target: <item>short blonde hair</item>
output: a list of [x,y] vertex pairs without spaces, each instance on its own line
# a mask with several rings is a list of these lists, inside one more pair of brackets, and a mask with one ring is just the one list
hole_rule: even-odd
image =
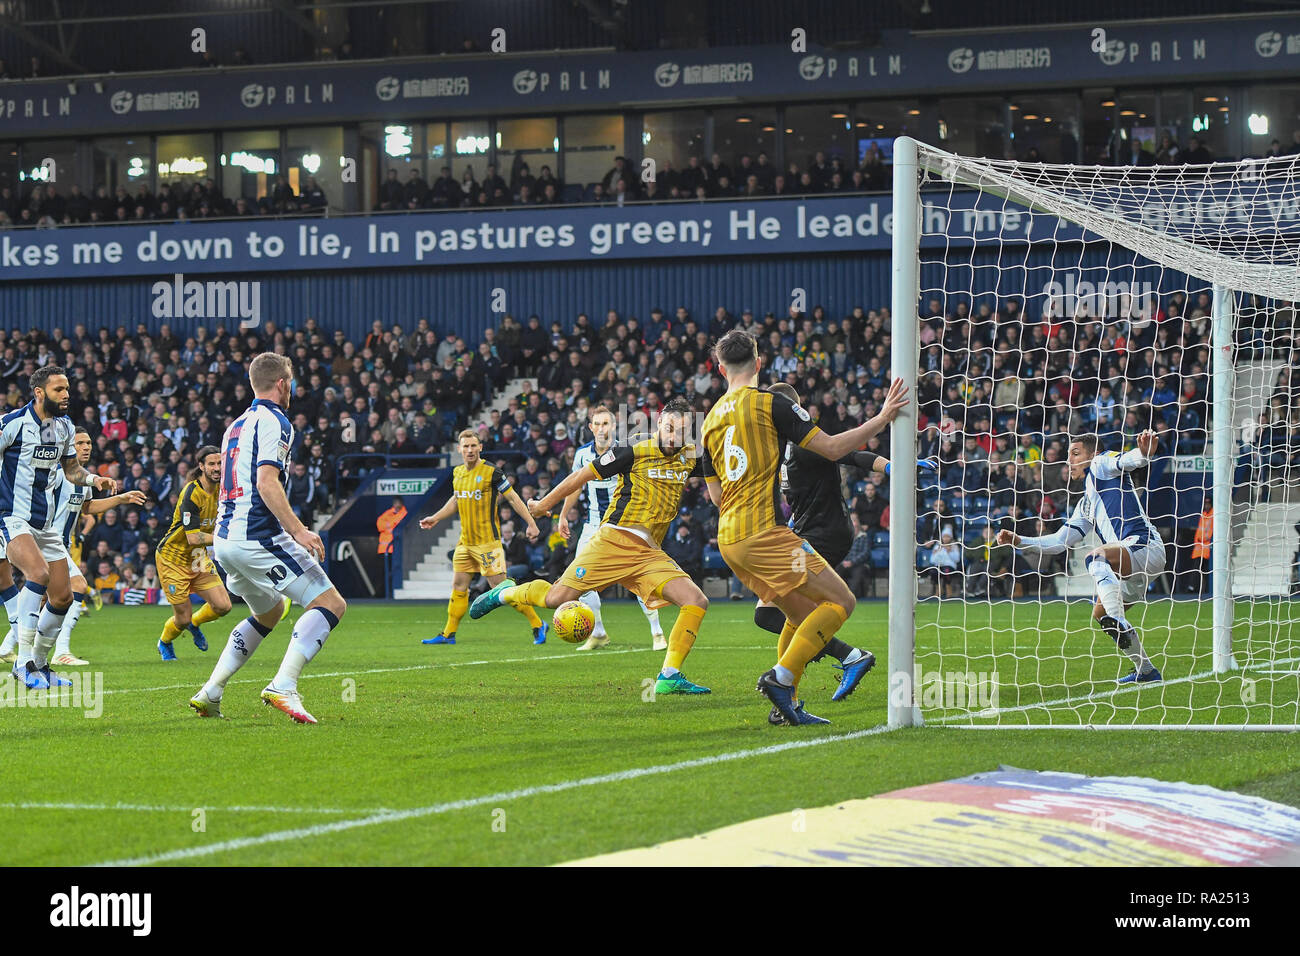
[[587,417],[589,422],[594,420],[595,417],[602,414],[610,416],[612,420],[614,416],[610,409],[603,404],[601,404],[593,408],[588,409],[588,413]]
[[255,356],[249,366],[249,381],[255,393],[268,391],[281,379],[293,380],[292,363],[288,357],[274,352],[266,352]]
[[467,439],[472,439],[481,443],[483,443],[478,433],[473,428],[467,428],[458,433],[458,443]]

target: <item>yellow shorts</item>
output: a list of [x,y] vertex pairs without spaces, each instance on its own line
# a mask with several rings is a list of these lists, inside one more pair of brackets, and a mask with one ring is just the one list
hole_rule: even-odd
[[816,575],[829,566],[811,545],[786,526],[776,526],[734,543],[718,545],[722,557],[745,586],[756,593],[760,600],[770,603],[802,586],[810,575]]
[[635,594],[651,609],[662,607],[670,603],[658,593],[665,584],[677,578],[689,577],[662,549],[649,544],[637,534],[605,524],[601,527],[580,551],[557,583],[581,592],[600,591],[613,584],[619,584]]
[[192,565],[176,562],[163,558],[157,560],[157,569],[164,599],[170,604],[188,604],[191,591],[200,592],[216,587],[222,587],[222,581],[217,574],[209,556],[204,550],[200,555],[199,560]]
[[504,575],[507,569],[504,551],[500,540],[484,545],[471,545],[457,544],[453,556],[453,571],[458,572],[479,573],[485,576]]

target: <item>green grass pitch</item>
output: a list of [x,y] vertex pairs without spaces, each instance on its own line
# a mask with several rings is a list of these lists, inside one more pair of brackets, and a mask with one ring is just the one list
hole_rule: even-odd
[[[635,603],[606,602],[605,616],[613,641],[607,650],[583,654],[555,639],[535,648],[523,619],[505,609],[480,622],[465,620],[455,647],[424,647],[418,640],[436,633],[444,618],[441,604],[356,603],[301,682],[305,701],[321,724],[305,728],[261,704],[257,695],[277,667],[290,628],[283,624],[231,684],[223,701],[228,721],[200,720],[185,705],[208,673],[236,616],[206,628],[213,649],[202,655],[182,636],[178,662],[162,664],[154,648],[165,610],[111,607],[83,617],[72,647],[104,675],[103,715],[93,720],[71,708],[0,707],[0,749],[6,761],[0,803],[14,830],[41,838],[4,841],[2,865],[91,864],[122,861],[181,864],[548,864],[682,837],[741,821],[993,769],[1000,766],[1186,780],[1300,804],[1300,751],[1292,734],[1060,730],[977,731],[937,726],[873,734],[886,721],[885,604],[862,603],[840,636],[872,649],[882,661],[850,700],[832,705],[833,671],[826,663],[810,667],[801,689],[811,711],[833,719],[830,728],[772,728],[754,681],[772,663],[775,638],[754,628],[750,603],[713,602],[685,672],[714,691],[706,697],[646,699],[661,660]],[[1153,721],[1161,705],[1206,717],[1203,705],[1239,700],[1240,676],[1196,678],[1071,705],[1049,705],[1056,698],[1109,692],[1124,663],[1108,640],[1088,628],[1086,604],[922,605],[917,617],[921,666],[998,670],[1004,722]],[[1146,607],[1147,640],[1156,656],[1167,653],[1166,678],[1194,677],[1209,660],[1208,605],[1164,603]],[[1239,707],[1228,716],[1294,718],[1297,678],[1283,666],[1262,674],[1253,710]],[[1297,634],[1293,601],[1238,637],[1256,643],[1274,626],[1286,652]],[[1040,685],[1026,689],[1007,682],[1032,675]],[[1044,657],[1031,658],[1036,627]]]

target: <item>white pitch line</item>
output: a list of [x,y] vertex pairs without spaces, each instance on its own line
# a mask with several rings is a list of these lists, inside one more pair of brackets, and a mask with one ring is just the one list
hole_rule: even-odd
[[[507,664],[566,659],[592,660],[592,657],[576,657],[573,652],[560,654],[531,656],[526,658],[480,659],[465,661],[443,662],[415,665],[317,673],[304,673],[299,680],[349,677],[365,675],[441,669],[496,664]],[[103,690],[103,695],[123,694],[192,689],[199,685],[193,682],[182,684],[147,686]],[[773,650],[773,646],[732,646],[694,647],[692,653],[702,651]],[[605,649],[598,652],[600,657],[653,651],[651,648],[628,648],[624,649]],[[231,679],[230,684],[253,684],[262,683],[262,678]]]
[[444,814],[452,811],[505,803],[536,796],[666,774],[755,757],[855,740],[888,732],[888,727],[880,726],[848,733],[794,741],[665,764],[636,768],[556,783],[524,788],[404,810],[379,812],[354,819],[272,832],[138,857],[101,862],[94,866],[141,866],[193,859],[270,844],[304,840],[359,828]]
[[117,803],[10,802],[0,804],[0,810],[55,810],[157,812],[193,813],[196,809],[214,813],[312,813],[338,815],[361,813],[385,813],[394,812],[389,808],[331,808],[264,806],[170,806]]

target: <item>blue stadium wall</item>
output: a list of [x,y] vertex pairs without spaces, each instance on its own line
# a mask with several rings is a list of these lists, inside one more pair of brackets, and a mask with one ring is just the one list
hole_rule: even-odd
[[[608,308],[645,318],[655,305],[669,311],[683,304],[697,317],[707,317],[721,304],[737,315],[745,308],[784,315],[793,288],[806,289],[809,307],[820,304],[836,319],[858,305],[873,309],[890,302],[890,261],[887,253],[868,254],[807,257],[750,257],[742,259],[672,259],[528,266],[341,271],[256,276],[262,281],[261,317],[292,327],[311,315],[326,329],[342,328],[352,339],[365,334],[375,319],[409,329],[423,316],[439,331],[474,336],[499,318],[490,311],[492,289],[505,289],[507,311],[522,320],[532,313],[568,324],[581,311],[599,323]],[[90,327],[144,324],[154,329],[164,321],[151,316],[151,287],[163,275],[115,281],[0,283],[0,324],[11,330],[69,328],[80,321]],[[996,250],[965,250],[952,253],[947,271],[934,264],[922,270],[922,288],[970,289],[977,294],[1019,295],[1026,287],[1026,269],[1073,269],[1118,264],[1115,251],[1077,246],[1013,251],[1000,261]],[[1186,282],[1180,274],[1165,272],[1162,285],[1170,290]],[[199,320],[172,320],[173,330],[191,328]],[[1035,275],[1031,288],[1040,289],[1046,272]]]

